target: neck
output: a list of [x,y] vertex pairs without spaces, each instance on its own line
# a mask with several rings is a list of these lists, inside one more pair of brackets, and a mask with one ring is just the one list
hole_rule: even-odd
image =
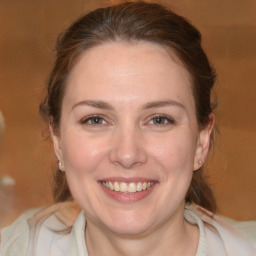
[[183,215],[181,217],[179,213],[175,213],[179,216],[173,216],[162,224],[149,232],[135,236],[120,235],[95,225],[89,220],[87,222],[85,235],[89,256],[117,256],[121,255],[126,256],[140,256],[138,255],[156,256],[160,255],[164,256],[195,255],[197,249],[199,233],[197,226],[192,225],[185,221]]

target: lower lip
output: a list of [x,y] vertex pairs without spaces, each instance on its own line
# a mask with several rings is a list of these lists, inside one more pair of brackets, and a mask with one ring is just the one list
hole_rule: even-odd
[[104,192],[110,197],[114,199],[119,202],[126,203],[131,203],[139,201],[144,199],[145,198],[152,192],[156,185],[156,183],[154,184],[149,188],[145,190],[133,193],[125,193],[117,192],[113,190],[111,190],[102,185],[102,184],[100,181],[99,183]]

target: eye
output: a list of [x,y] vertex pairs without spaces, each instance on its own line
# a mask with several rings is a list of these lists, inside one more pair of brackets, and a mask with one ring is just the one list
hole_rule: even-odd
[[92,125],[104,125],[108,123],[105,121],[103,117],[96,115],[92,115],[94,116],[91,116],[84,118],[80,121],[81,124]]
[[154,116],[150,121],[149,124],[156,125],[164,125],[173,124],[175,123],[174,119],[173,119],[170,117],[162,115],[156,115],[158,116]]

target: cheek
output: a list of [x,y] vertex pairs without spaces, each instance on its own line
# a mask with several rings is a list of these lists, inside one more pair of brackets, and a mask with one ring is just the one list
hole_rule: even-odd
[[172,172],[177,175],[187,171],[192,171],[193,167],[195,152],[195,142],[192,140],[193,136],[186,135],[186,133],[176,133],[171,136],[166,136],[163,138],[152,138],[152,141],[148,144],[148,149],[152,158],[153,158],[157,161],[159,165],[162,165],[162,167],[167,173]]
[[170,215],[183,202],[186,195],[188,189],[190,185],[193,173],[193,160],[195,152],[195,144],[192,134],[188,132],[174,132],[164,138],[152,138],[150,144],[155,146],[148,146],[148,151],[151,156],[151,159],[153,159],[153,165],[159,170],[158,172],[160,181],[159,188],[161,196],[158,197],[157,201],[159,205],[163,206],[161,213],[165,217]]
[[66,172],[82,173],[81,174],[93,172],[101,162],[106,154],[108,144],[106,140],[88,136],[85,136],[83,133],[71,131],[73,132],[66,132],[66,135],[62,142],[62,148],[63,158],[65,166]]
[[158,199],[164,204],[167,205],[171,202],[174,204],[178,204],[184,199],[191,182],[192,177],[193,173],[193,167],[195,151],[195,141],[193,136],[188,132],[179,132],[170,134],[173,136],[166,136],[164,141],[158,138],[160,143],[153,145],[158,145],[150,148],[150,153],[155,162],[160,169],[160,179],[163,185],[162,197]]

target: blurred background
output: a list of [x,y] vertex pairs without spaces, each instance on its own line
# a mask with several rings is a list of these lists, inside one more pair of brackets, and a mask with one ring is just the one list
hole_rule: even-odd
[[[95,8],[119,1],[87,0],[0,0],[0,112],[0,123],[5,123],[4,133],[0,137],[0,227],[9,224],[24,210],[51,202],[51,184],[52,172],[56,164],[50,140],[44,139],[42,133],[46,127],[38,113],[38,106],[43,94],[44,85],[54,59],[54,47],[57,35],[73,21],[84,13]],[[202,32],[204,47],[211,61],[217,70],[218,78],[215,91],[218,97],[219,104],[216,114],[219,131],[214,151],[209,160],[207,171],[218,202],[218,213],[239,220],[251,220],[256,219],[256,0],[227,0],[223,1],[215,0],[208,1],[202,0],[157,1],[165,4],[187,18]]]

